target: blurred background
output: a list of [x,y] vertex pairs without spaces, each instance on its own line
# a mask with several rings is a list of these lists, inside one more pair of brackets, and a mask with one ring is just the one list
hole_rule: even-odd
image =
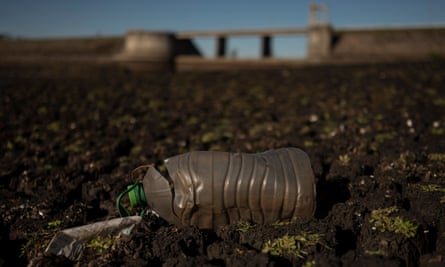
[[[307,27],[309,17],[309,6],[313,1],[282,0],[278,1],[202,1],[198,0],[184,1],[176,0],[152,1],[134,0],[130,1],[106,0],[91,1],[87,0],[69,1],[44,0],[38,1],[16,0],[1,0],[0,5],[0,32],[1,36],[32,38],[63,37],[121,36],[131,29],[180,32],[185,31],[278,28]],[[440,0],[368,1],[356,1],[350,0],[334,1],[318,1],[328,8],[328,21],[337,28],[359,27],[402,26],[428,26],[445,24],[445,1]],[[290,36],[273,38],[274,56],[280,58],[301,58],[306,54],[307,36]],[[258,57],[260,43],[256,37],[232,37],[227,44],[228,56],[244,58]],[[205,57],[214,54],[214,38],[195,38],[195,42]]]

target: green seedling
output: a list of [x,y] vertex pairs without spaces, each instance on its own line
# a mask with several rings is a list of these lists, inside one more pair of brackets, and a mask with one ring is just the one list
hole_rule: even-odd
[[37,112],[39,115],[43,115],[47,114],[48,111],[46,107],[44,106],[42,106],[38,108],[37,111]]
[[340,162],[341,165],[344,166],[348,166],[351,160],[350,156],[347,154],[343,154],[345,155],[339,155],[339,158],[338,158]]
[[120,126],[127,123],[133,124],[136,123],[136,118],[132,116],[129,114],[124,114],[124,115],[114,118],[112,118],[109,122],[110,125],[113,126],[119,127]]
[[369,124],[369,119],[366,115],[361,113],[362,114],[359,114],[356,118],[357,123],[364,125]]
[[279,227],[284,226],[297,222],[299,218],[296,216],[293,217],[289,220],[278,220],[273,223],[272,222],[272,226]]
[[418,226],[414,223],[408,220],[406,220],[398,216],[393,217],[391,215],[399,210],[396,206],[393,206],[388,208],[382,209],[373,210],[371,213],[371,217],[369,221],[371,223],[373,223],[374,227],[380,231],[383,232],[387,231],[401,234],[408,238],[415,237]]
[[311,132],[311,128],[310,127],[306,125],[307,126],[304,126],[300,129],[299,133],[303,135],[308,134]]
[[97,255],[101,254],[107,249],[111,247],[114,242],[118,237],[119,236],[112,236],[111,235],[104,237],[98,236],[94,238],[86,245],[87,247],[92,249]]
[[365,250],[365,254],[373,256],[387,256],[387,253],[385,251],[381,250]]
[[247,221],[240,220],[236,225],[236,230],[243,233],[247,232],[252,229],[255,228],[255,225]]
[[419,188],[424,192],[444,192],[445,194],[445,186],[441,186],[436,184],[429,184],[427,185],[419,185]]
[[300,244],[299,242],[297,246],[296,238],[287,234],[282,237],[274,240],[273,241],[269,240],[265,243],[263,248],[262,251],[264,253],[268,253],[275,256],[282,256],[284,253],[293,255],[300,258],[304,258],[307,254],[308,253],[302,249]]
[[308,253],[308,249],[315,246],[319,244],[325,247],[327,247],[321,239],[323,235],[319,234],[313,234],[305,232],[301,232],[299,235],[291,236],[287,234],[279,238],[272,240],[268,240],[264,245],[262,251],[264,253],[268,253],[271,255],[276,256],[291,255],[302,259],[306,257]]
[[445,128],[433,128],[432,130],[431,128],[431,133],[434,135],[444,135],[445,133]]
[[314,267],[316,266],[316,262],[315,260],[309,261],[309,260],[305,262],[302,266],[303,267]]
[[246,251],[239,248],[235,248],[233,252],[234,255],[242,255],[246,253]]
[[428,159],[432,161],[445,161],[445,153],[432,153],[428,155]]
[[8,141],[6,145],[7,149],[10,150],[14,149],[14,144],[10,141]]
[[22,136],[19,135],[14,138],[14,140],[11,140],[6,143],[6,148],[9,150],[11,150],[17,147],[24,147],[26,144],[26,139]]
[[59,226],[63,223],[62,222],[61,220],[57,220],[49,222],[48,223],[48,228],[54,228]]
[[309,140],[305,140],[303,145],[306,147],[313,147],[315,144],[313,141]]
[[205,132],[201,137],[201,141],[204,143],[210,143],[218,140],[222,137],[221,136],[219,133],[215,132]]
[[47,129],[52,131],[55,132],[59,132],[61,128],[60,123],[57,121],[55,121],[51,123],[47,126]]
[[385,142],[385,141],[394,139],[397,135],[397,133],[393,131],[391,132],[381,133],[376,135],[374,138],[374,140],[370,145],[370,149],[373,151],[377,151],[380,145]]
[[77,139],[77,140],[65,147],[64,150],[66,152],[74,152],[76,153],[81,152],[83,151],[84,141],[81,139]]
[[335,123],[331,122],[326,122],[325,126],[323,128],[323,132],[326,134],[331,134],[335,133],[337,126]]
[[440,107],[445,107],[445,98],[436,98],[433,102],[434,105]]
[[[441,186],[436,184],[429,184],[427,185],[418,185],[421,191],[426,192],[440,192],[445,193],[445,186]],[[445,195],[440,198],[440,203],[443,204],[445,203]]]

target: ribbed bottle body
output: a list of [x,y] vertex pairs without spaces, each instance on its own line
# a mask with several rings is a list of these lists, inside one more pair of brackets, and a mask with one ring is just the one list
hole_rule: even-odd
[[204,151],[191,152],[172,157],[166,160],[167,168],[173,183],[174,198],[172,203],[174,212],[177,217],[176,223],[183,226],[190,225],[195,225],[201,228],[215,228],[219,226],[243,220],[261,224],[271,223],[283,219],[289,219],[295,217],[309,217],[313,215],[316,205],[315,181],[308,156],[302,150],[295,148],[282,148],[257,154]]

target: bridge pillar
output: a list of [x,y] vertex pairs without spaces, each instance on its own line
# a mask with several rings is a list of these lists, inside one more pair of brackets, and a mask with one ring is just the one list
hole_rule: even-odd
[[224,36],[218,36],[216,39],[216,57],[225,57],[226,55],[226,37]]
[[265,58],[271,57],[272,55],[271,37],[267,35],[266,36],[262,36],[262,57]]

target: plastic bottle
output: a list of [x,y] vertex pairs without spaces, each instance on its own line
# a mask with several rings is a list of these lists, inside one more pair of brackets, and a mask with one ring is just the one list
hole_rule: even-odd
[[141,205],[148,206],[168,222],[181,226],[195,225],[204,229],[216,229],[217,227],[242,220],[260,224],[266,224],[295,217],[306,218],[313,216],[316,205],[316,192],[315,181],[309,158],[306,153],[297,148],[282,148],[257,154],[204,151],[191,152],[175,156],[165,160],[170,179],[165,178],[153,167],[149,168],[142,182],[129,187],[118,199],[118,205],[121,215],[126,215],[120,204],[120,199],[125,192],[129,194],[131,205]]

